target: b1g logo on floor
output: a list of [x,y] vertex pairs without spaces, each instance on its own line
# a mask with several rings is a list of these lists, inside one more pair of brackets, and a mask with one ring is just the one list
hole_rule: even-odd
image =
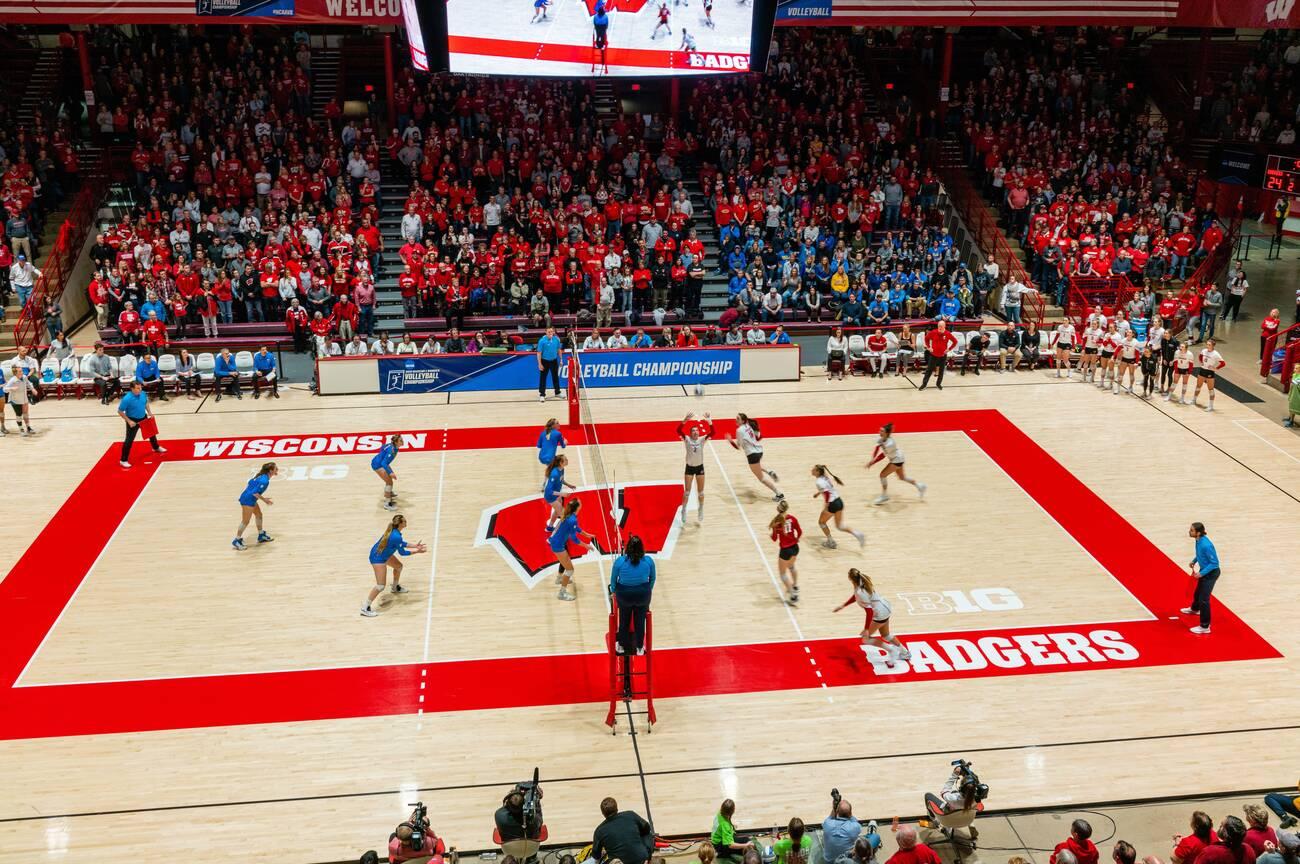
[[[647,553],[663,558],[671,558],[680,527],[678,521],[682,495],[682,484],[649,482],[619,485],[612,491],[604,486],[575,489],[565,500],[577,499],[583,503],[577,517],[580,527],[594,536],[591,551],[584,553],[581,547],[571,546],[569,552],[577,564],[616,557],[629,536],[639,535]],[[556,562],[545,526],[551,510],[539,494],[510,501],[483,511],[475,541],[475,547],[492,546],[529,589],[540,583]]]

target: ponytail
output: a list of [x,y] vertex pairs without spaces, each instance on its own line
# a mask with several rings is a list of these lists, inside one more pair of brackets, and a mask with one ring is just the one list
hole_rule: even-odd
[[554,429],[558,424],[558,420],[555,418],[551,418],[546,421],[544,433],[548,433]]
[[405,521],[403,516],[398,515],[393,517],[381,538],[378,545],[380,553],[386,552],[391,535],[394,530],[398,530]]
[[789,507],[788,503],[784,499],[777,503],[777,513],[769,523],[769,530],[776,530],[781,527]]
[[634,566],[638,565],[645,556],[645,552],[643,542],[639,535],[633,535],[628,538],[624,553],[630,564]]
[[269,462],[263,464],[260,469],[257,476],[261,476],[268,475],[277,468],[276,462]]
[[565,503],[563,511],[566,517],[577,513],[581,506],[581,500],[576,497],[572,497]]
[[548,465],[546,471],[548,477],[552,471],[558,467],[561,467],[561,461],[563,460],[567,461],[565,456],[562,454],[556,454]]
[[840,478],[831,472],[829,470],[827,466],[823,464],[818,464],[814,466],[814,468],[819,476],[829,476],[834,482],[837,485],[843,486],[844,484]]
[[390,437],[389,442],[396,448],[400,448],[403,444],[403,436],[399,433],[395,433]]
[[879,434],[882,440],[891,436],[895,425],[890,421],[882,426]]
[[870,576],[866,575],[856,568],[851,568],[848,573],[849,578],[856,588],[862,588],[869,594],[874,594],[874,586]]

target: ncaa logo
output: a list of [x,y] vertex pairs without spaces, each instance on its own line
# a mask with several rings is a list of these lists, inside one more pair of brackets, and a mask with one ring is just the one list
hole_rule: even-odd
[[386,388],[386,392],[399,391],[404,389],[404,384],[405,372],[401,370],[389,370],[388,375]]

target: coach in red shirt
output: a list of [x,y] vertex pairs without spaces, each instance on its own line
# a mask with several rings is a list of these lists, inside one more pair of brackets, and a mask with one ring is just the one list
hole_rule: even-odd
[[937,370],[938,374],[936,385],[938,389],[942,389],[942,382],[944,375],[947,354],[957,343],[957,337],[946,329],[946,321],[941,319],[937,323],[935,328],[927,332],[924,337],[924,342],[926,349],[926,365],[920,390],[924,390],[928,385],[932,374]]

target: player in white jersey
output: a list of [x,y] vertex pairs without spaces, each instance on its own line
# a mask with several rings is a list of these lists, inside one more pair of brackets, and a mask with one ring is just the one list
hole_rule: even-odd
[[[712,13],[714,0],[703,0],[704,11],[705,15],[705,25],[711,29],[717,28],[712,18]],[[1300,292],[1298,292],[1298,301],[1297,305],[1300,309]]]
[[657,23],[651,38],[653,40],[657,38],[661,28],[666,29],[670,37],[672,33],[670,22],[671,13],[666,2],[662,2],[658,10]]
[[[1117,395],[1126,389],[1129,394],[1134,394],[1134,389],[1136,372],[1141,350],[1135,335],[1130,330],[1122,340],[1118,349],[1116,357],[1119,367],[1115,377],[1115,387],[1113,391]],[[1127,387],[1123,384],[1127,378]]]
[[1184,405],[1188,403],[1187,396],[1188,380],[1195,363],[1195,357],[1189,348],[1190,342],[1182,342],[1175,353],[1172,363],[1174,380],[1166,394],[1166,401],[1170,400],[1175,386],[1180,387],[1181,391],[1179,402]]
[[1064,377],[1068,378],[1072,375],[1071,356],[1076,338],[1076,330],[1073,324],[1068,320],[1058,325],[1056,329],[1056,342],[1055,346],[1056,366],[1056,377]]
[[697,52],[698,50],[695,38],[688,33],[684,26],[682,29],[682,41],[678,50],[689,53]]
[[1092,381],[1096,372],[1098,358],[1101,339],[1105,334],[1103,329],[1090,321],[1089,325],[1082,333],[1083,344],[1080,365],[1081,378],[1085,381]]
[[733,448],[739,449],[744,453],[751,472],[757,480],[772,491],[777,502],[785,498],[783,494],[776,485],[778,478],[774,471],[767,470],[762,467],[763,449],[758,422],[741,412],[736,419],[736,437],[727,436],[727,440]]
[[1099,342],[1099,360],[1101,372],[1098,376],[1098,387],[1103,390],[1110,386],[1117,368],[1114,356],[1121,340],[1113,322],[1111,322]]
[[889,654],[891,663],[911,658],[910,652],[899,639],[891,634],[890,628],[891,606],[883,596],[876,592],[872,579],[855,568],[848,570],[848,578],[853,588],[853,594],[833,611],[838,612],[855,603],[866,612],[865,624],[860,636],[864,653],[868,645],[877,647]]
[[843,485],[842,481],[823,464],[817,464],[811,470],[817,488],[812,497],[822,499],[823,506],[819,519],[819,526],[824,536],[823,546],[832,549],[837,547],[836,541],[832,538],[828,524],[833,519],[837,530],[850,534],[859,541],[860,547],[865,547],[865,535],[844,524],[843,519],[844,501],[836,489],[836,485]]
[[1225,366],[1226,362],[1216,349],[1217,343],[1216,339],[1211,338],[1206,341],[1205,346],[1198,354],[1197,382],[1193,397],[1192,404],[1200,407],[1196,401],[1203,385],[1207,386],[1209,403],[1204,409],[1208,412],[1213,412],[1214,405],[1217,371]]
[[887,488],[889,475],[895,474],[904,482],[911,484],[916,488],[920,497],[924,498],[927,487],[924,483],[910,478],[906,475],[904,467],[904,456],[893,436],[893,423],[887,423],[881,428],[872,459],[866,467],[870,468],[882,459],[887,459],[887,464],[879,474],[882,492],[872,503],[879,505],[889,500]]
[[686,520],[686,511],[692,486],[695,486],[697,503],[697,524],[702,523],[704,498],[704,467],[703,450],[705,445],[715,432],[708,412],[704,414],[702,420],[696,419],[694,413],[687,414],[682,422],[678,427],[677,432],[685,447],[685,462],[684,485],[680,517],[680,521],[684,524]]

